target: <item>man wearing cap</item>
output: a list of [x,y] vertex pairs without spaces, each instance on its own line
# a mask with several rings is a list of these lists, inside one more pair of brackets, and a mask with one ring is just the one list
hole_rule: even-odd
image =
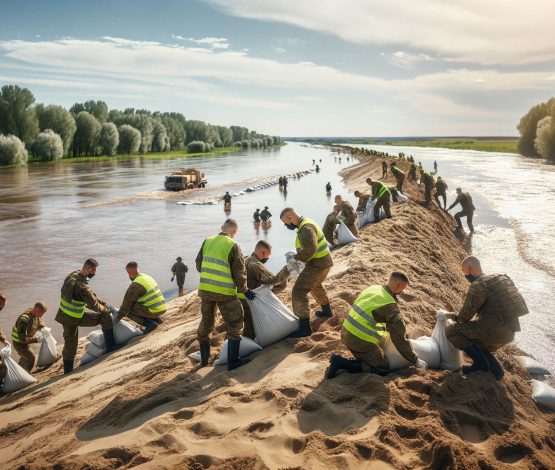
[[172,280],[175,276],[179,291],[178,296],[184,296],[184,284],[187,271],[188,273],[188,268],[182,261],[182,259],[179,255],[176,259],[176,263],[173,265],[171,270],[173,275]]

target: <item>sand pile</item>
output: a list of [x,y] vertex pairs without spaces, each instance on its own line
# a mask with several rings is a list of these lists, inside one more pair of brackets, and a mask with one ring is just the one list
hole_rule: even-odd
[[[329,381],[323,379],[331,351],[344,352],[339,338],[341,323],[356,295],[369,284],[383,282],[391,269],[405,270],[413,283],[401,296],[401,308],[413,337],[432,332],[436,307],[458,308],[467,285],[458,267],[466,253],[452,233],[453,219],[436,208],[429,210],[418,204],[422,191],[412,183],[406,183],[411,201],[393,207],[395,218],[363,229],[360,242],[333,251],[336,267],[327,283],[335,316],[328,320],[313,320],[314,334],[309,338],[284,340],[253,355],[249,364],[230,373],[222,367],[198,368],[186,355],[196,350],[195,337],[200,303],[194,294],[173,301],[165,323],[154,333],[69,376],[62,378],[59,364],[38,375],[38,386],[1,399],[0,458],[4,468],[157,468],[301,469],[308,468],[436,469],[553,468],[555,460],[554,414],[539,410],[530,397],[527,373],[511,358],[511,346],[499,353],[508,373],[502,383],[496,382],[490,374],[479,373],[469,378],[448,372],[405,369],[384,378],[368,374],[341,374]],[[343,175],[353,188],[365,188],[364,178],[381,175],[380,158],[354,166]],[[221,326],[212,346],[222,345]],[[290,287],[279,296],[289,303]]]

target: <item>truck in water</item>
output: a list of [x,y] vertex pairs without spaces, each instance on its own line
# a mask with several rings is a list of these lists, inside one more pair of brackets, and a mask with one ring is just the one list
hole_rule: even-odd
[[178,191],[190,189],[203,188],[207,185],[207,181],[204,176],[204,173],[194,168],[187,168],[172,172],[170,176],[166,176],[165,183],[165,190]]

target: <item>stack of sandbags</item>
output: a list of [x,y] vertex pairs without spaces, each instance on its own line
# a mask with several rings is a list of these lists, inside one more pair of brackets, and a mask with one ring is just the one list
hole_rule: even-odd
[[0,350],[0,356],[7,369],[6,375],[1,385],[0,390],[4,393],[8,393],[16,391],[36,382],[38,381],[21,367],[17,363],[11,356],[11,346],[9,345]]
[[51,333],[51,329],[47,327],[43,327],[39,332],[39,336],[41,344],[37,360],[37,367],[45,367],[50,365],[57,361],[59,357],[57,353],[57,343],[54,337]]

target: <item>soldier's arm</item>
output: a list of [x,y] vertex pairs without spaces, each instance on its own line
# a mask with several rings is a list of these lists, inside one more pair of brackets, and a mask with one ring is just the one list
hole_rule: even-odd
[[184,272],[187,273],[188,271],[188,269],[187,265],[184,265]]
[[247,280],[245,263],[243,254],[238,244],[236,242],[229,255],[229,262],[233,279],[235,284],[237,288],[237,293],[244,293],[247,288]]
[[42,318],[39,317],[38,320],[38,329],[41,329],[45,327],[45,325],[42,319]]
[[342,210],[343,214],[345,217],[345,223],[349,225],[354,223],[355,219],[355,215],[352,206],[349,204],[343,204],[342,206]]
[[32,337],[28,338],[28,332],[30,327],[30,323],[29,322],[25,320],[21,320],[17,329],[17,330],[19,337],[20,342],[24,344],[29,344],[38,342],[38,338],[37,340],[36,337]]
[[77,283],[74,292],[74,296],[76,299],[86,303],[86,307],[98,313],[109,313],[110,310],[103,301],[99,299],[89,286],[85,283]]
[[176,263],[172,266],[171,271],[175,276],[176,272]]
[[125,293],[124,298],[118,312],[117,317],[117,321],[121,320],[121,319],[129,314],[132,306],[142,295],[146,294],[146,289],[141,285],[135,282],[132,282]]
[[458,314],[453,317],[456,322],[467,322],[471,320],[477,312],[479,308],[483,305],[487,297],[487,289],[483,283],[478,280],[473,282],[467,292],[463,305]]
[[374,317],[379,321],[379,317],[381,316],[385,322],[392,341],[396,348],[403,357],[412,364],[416,363],[418,358],[412,350],[411,345],[406,334],[406,329],[397,304],[390,304],[376,310],[374,313]]
[[260,284],[273,286],[281,284],[288,279],[289,272],[285,266],[275,275],[265,267],[261,265],[257,265],[256,268],[255,277]]
[[316,231],[313,225],[307,224],[302,227],[299,232],[299,238],[301,247],[295,256],[296,260],[304,262],[308,262],[317,251],[318,242],[317,238]]
[[197,271],[200,273],[201,272],[202,256],[204,244],[204,241],[197,255],[195,262]]
[[460,194],[450,206],[448,209],[449,210],[455,206],[460,203],[461,199],[461,198]]

